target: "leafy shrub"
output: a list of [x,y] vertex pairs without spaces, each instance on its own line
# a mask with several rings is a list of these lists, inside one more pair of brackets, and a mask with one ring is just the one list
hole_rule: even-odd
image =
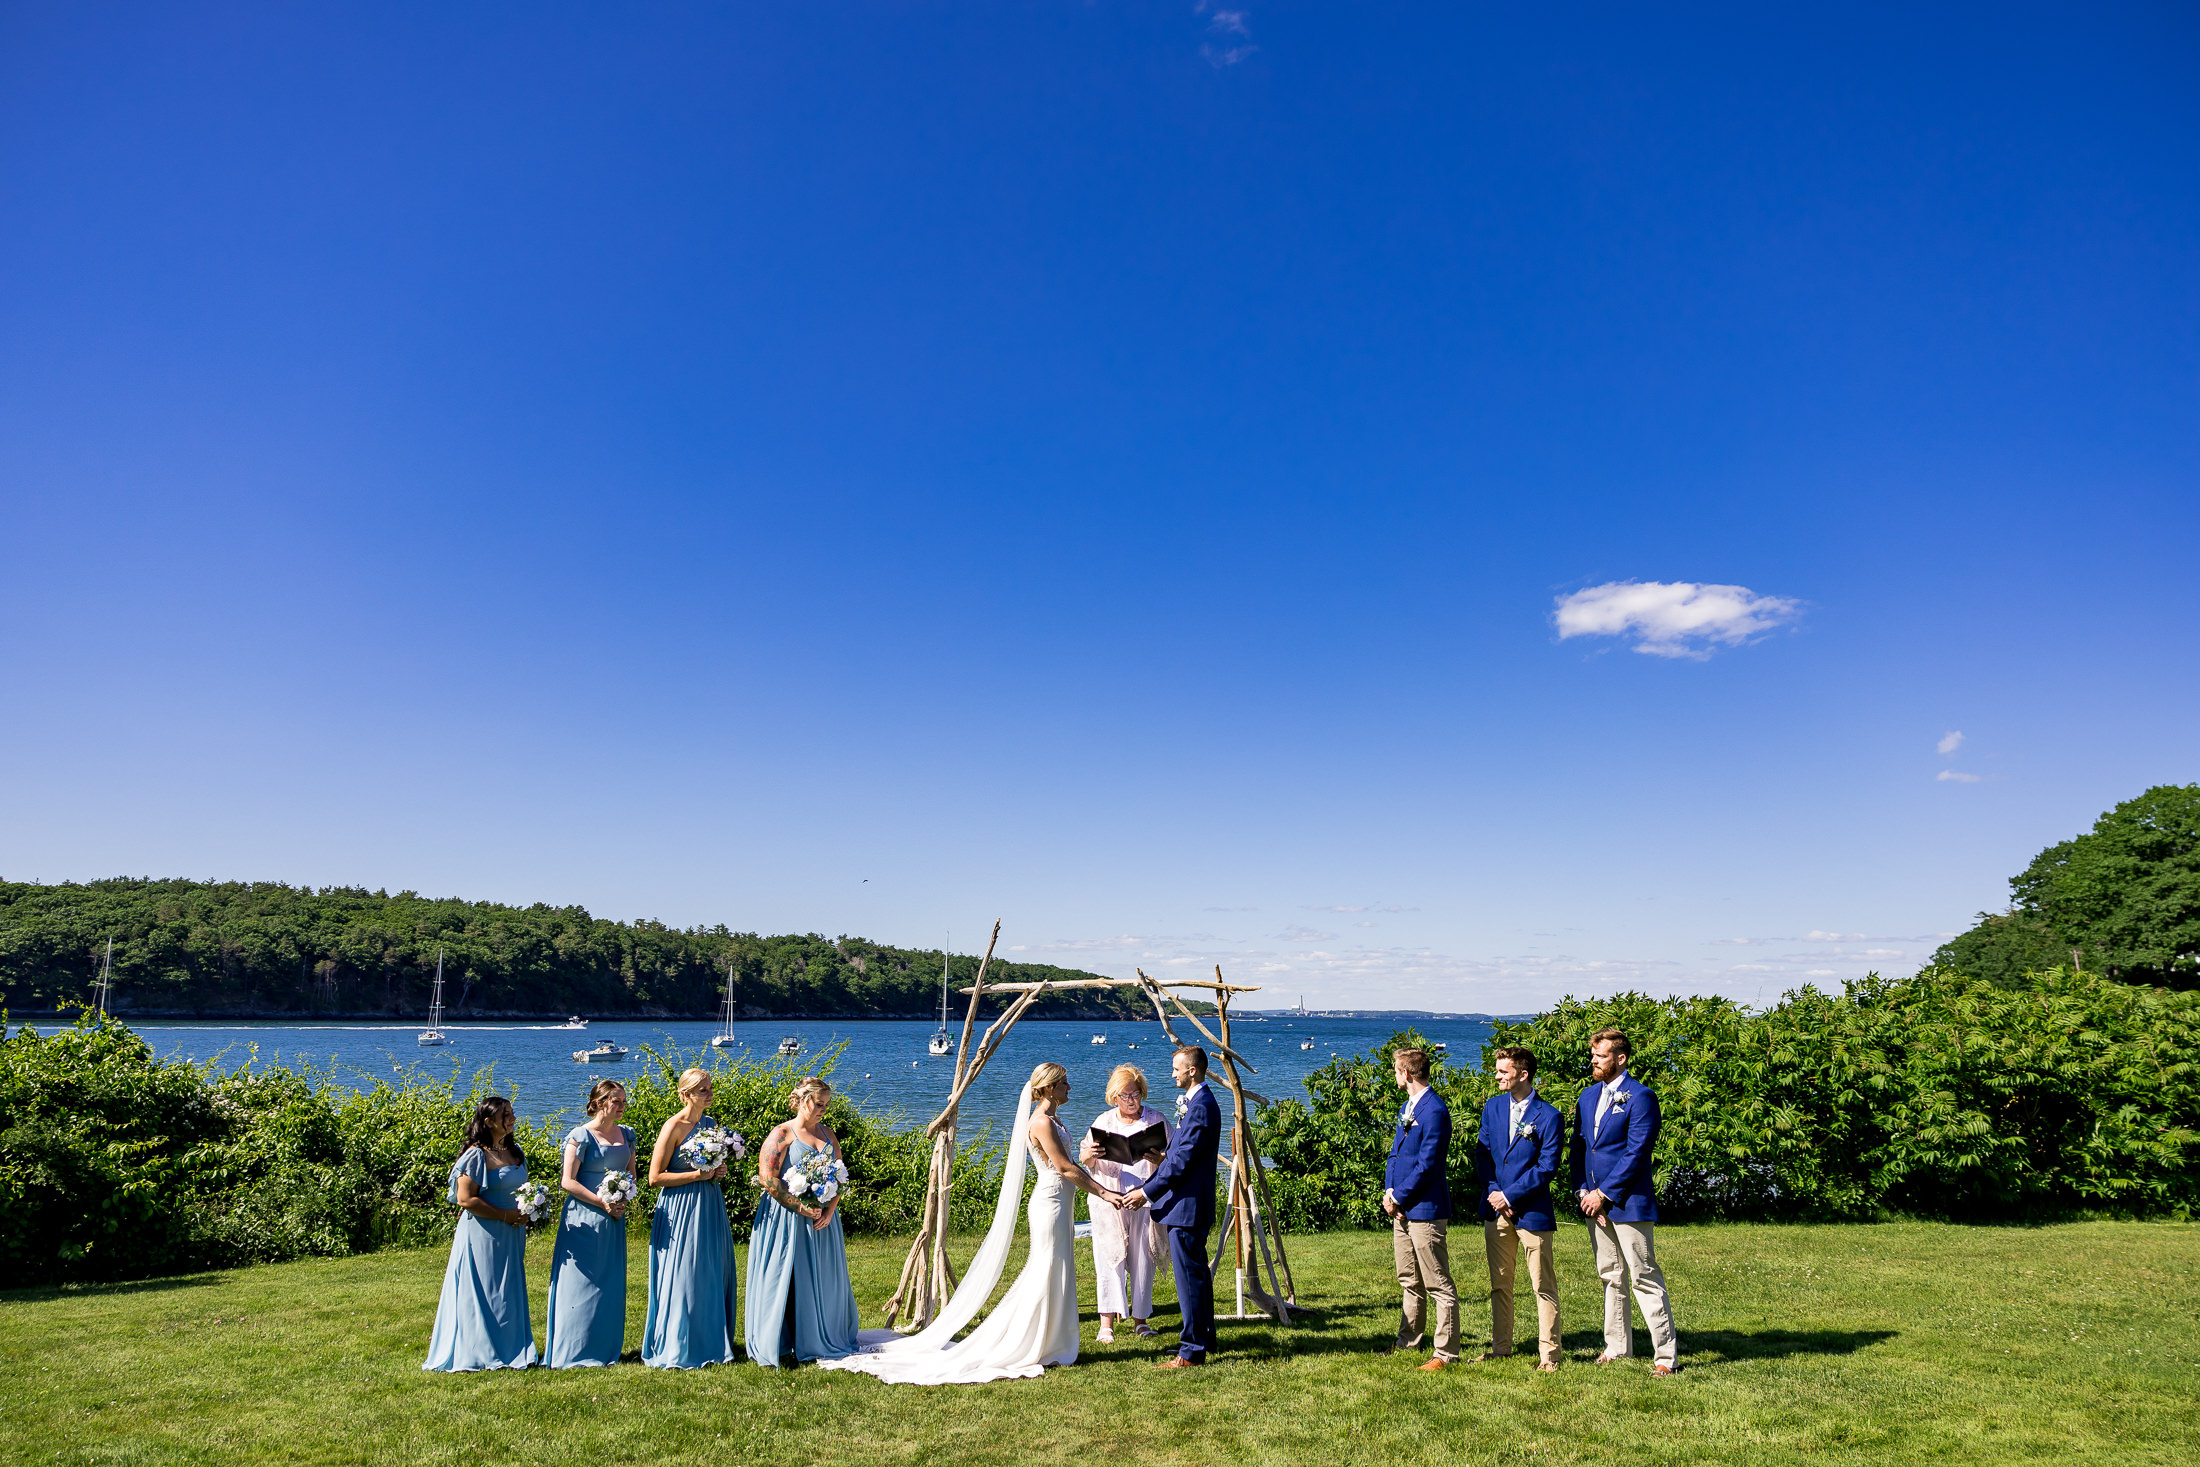
[[[2082,1209],[2188,1216],[2200,1205],[2200,995],[2127,985],[2090,973],[2050,970],[2015,991],[1933,968],[1898,983],[1869,976],[1834,996],[1804,988],[1760,1015],[1718,998],[1566,1000],[1532,1022],[1499,1025],[1476,1072],[1438,1065],[1431,1079],[1454,1111],[1450,1172],[1455,1206],[1467,1206],[1481,1099],[1495,1092],[1491,1051],[1519,1043],[1539,1057],[1538,1089],[1568,1117],[1588,1081],[1588,1036],[1605,1026],[1626,1029],[1634,1048],[1630,1071],[1658,1093],[1664,1123],[1655,1157],[1661,1216],[1754,1219],[1853,1218],[1893,1212],[1966,1219],[2028,1217]],[[1390,1052],[1420,1038],[1406,1032],[1371,1056],[1335,1061],[1307,1082],[1311,1100],[1270,1106],[1260,1126],[1278,1212],[1287,1227],[1378,1226],[1382,1167],[1400,1094],[1389,1076]]]
[[[449,1173],[487,1078],[461,1095],[457,1070],[441,1082],[417,1067],[358,1086],[333,1071],[260,1065],[255,1054],[237,1071],[160,1059],[120,1021],[89,1019],[44,1039],[28,1026],[0,1041],[0,1283],[119,1278],[448,1240],[458,1216],[446,1199]],[[841,1217],[852,1232],[914,1232],[931,1147],[919,1130],[862,1115],[837,1094],[828,1116],[852,1171]],[[837,1049],[808,1062],[747,1063],[708,1052],[692,1058],[715,1075],[715,1118],[749,1140],[750,1158],[728,1172],[725,1201],[736,1233],[746,1237],[759,1197],[749,1181],[763,1136],[790,1114],[786,1098],[801,1073],[831,1075],[841,1056]],[[659,1127],[679,1106],[674,1086],[689,1057],[643,1050],[625,1077],[644,1190],[629,1214],[630,1230],[645,1237],[657,1192],[645,1185],[649,1151]],[[1001,1150],[982,1136],[959,1151],[955,1217],[962,1226],[983,1225],[998,1183]],[[523,1123],[516,1136],[533,1177],[553,1186],[562,1170],[562,1135]]]

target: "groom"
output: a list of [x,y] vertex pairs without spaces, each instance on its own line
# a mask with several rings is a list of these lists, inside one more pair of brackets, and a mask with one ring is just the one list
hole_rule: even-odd
[[1185,1045],[1173,1052],[1172,1079],[1185,1092],[1179,1125],[1167,1153],[1147,1153],[1158,1164],[1154,1173],[1126,1197],[1127,1206],[1150,1205],[1154,1221],[1165,1229],[1183,1324],[1179,1354],[1155,1363],[1161,1368],[1184,1368],[1203,1364],[1215,1341],[1212,1276],[1205,1249],[1214,1218],[1217,1159],[1221,1126],[1220,1109],[1205,1083],[1208,1061],[1203,1048]]

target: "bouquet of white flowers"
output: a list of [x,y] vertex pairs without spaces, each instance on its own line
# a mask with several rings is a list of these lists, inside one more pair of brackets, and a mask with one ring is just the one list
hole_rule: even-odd
[[624,1172],[610,1172],[605,1175],[595,1190],[607,1209],[622,1203],[631,1203],[638,1194],[638,1183],[631,1174]]
[[531,1181],[522,1184],[515,1194],[515,1206],[523,1215],[529,1224],[540,1224],[552,1213],[556,1195],[541,1184]]
[[838,1195],[849,1176],[846,1164],[827,1152],[817,1151],[785,1170],[784,1181],[789,1192],[798,1199],[810,1198],[820,1205],[831,1203]]
[[699,1164],[699,1170],[723,1163],[730,1157],[737,1160],[746,1156],[746,1142],[740,1134],[721,1127],[698,1128],[688,1136],[679,1149]]

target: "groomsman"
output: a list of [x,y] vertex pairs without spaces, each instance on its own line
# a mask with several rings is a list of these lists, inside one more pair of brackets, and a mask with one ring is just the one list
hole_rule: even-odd
[[1605,1029],[1592,1036],[1590,1056],[1593,1083],[1578,1098],[1578,1139],[1571,1169],[1581,1211],[1591,1226],[1597,1270],[1605,1285],[1605,1348],[1596,1361],[1603,1364],[1632,1355],[1632,1332],[1628,1302],[1630,1287],[1652,1338],[1654,1376],[1669,1376],[1678,1370],[1676,1335],[1666,1287],[1654,1254],[1654,1226],[1657,1216],[1651,1159],[1661,1122],[1655,1093],[1627,1073],[1632,1048],[1621,1030]]
[[1447,1233],[1451,1209],[1446,1172],[1452,1125],[1446,1102],[1428,1086],[1430,1063],[1426,1050],[1401,1048],[1394,1054],[1394,1074],[1408,1096],[1400,1113],[1386,1170],[1382,1208],[1393,1220],[1394,1261],[1403,1293],[1401,1326],[1393,1350],[1417,1350],[1423,1341],[1428,1302],[1434,1299],[1436,1319],[1432,1358],[1418,1368],[1436,1372],[1459,1360],[1458,1298],[1449,1272]]
[[1484,1104],[1476,1153],[1476,1173],[1492,1303],[1492,1347],[1480,1360],[1509,1357],[1514,1348],[1514,1281],[1517,1262],[1524,1257],[1538,1307],[1538,1371],[1556,1372],[1561,1359],[1561,1323],[1555,1264],[1556,1208],[1549,1188],[1558,1176],[1563,1150],[1564,1118],[1534,1090],[1535,1057],[1524,1047],[1504,1047],[1496,1051],[1495,1072],[1501,1090]]

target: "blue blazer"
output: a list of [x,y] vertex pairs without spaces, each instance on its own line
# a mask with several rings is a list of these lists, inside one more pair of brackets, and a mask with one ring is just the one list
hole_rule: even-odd
[[1600,1189],[1611,1203],[1607,1216],[1615,1222],[1652,1223],[1658,1219],[1653,1176],[1653,1152],[1662,1121],[1654,1092],[1630,1075],[1623,1075],[1620,1091],[1622,1102],[1607,1113],[1601,1132],[1595,1122],[1603,1086],[1593,1083],[1580,1096],[1577,1107],[1579,1133],[1573,1156],[1572,1179],[1577,1192]]
[[1205,1083],[1188,1096],[1186,1113],[1166,1154],[1151,1176],[1137,1186],[1144,1192],[1154,1221],[1159,1225],[1205,1233],[1213,1226],[1218,1152],[1221,1128],[1219,1106]]
[[1409,1119],[1400,1117],[1385,1171],[1385,1188],[1391,1192],[1408,1221],[1448,1219],[1451,1215],[1447,1168],[1452,1129],[1451,1114],[1441,1096],[1432,1089],[1423,1092]]
[[1564,1151],[1564,1117],[1538,1093],[1532,1093],[1522,1116],[1529,1133],[1515,1138],[1511,1133],[1511,1097],[1502,1091],[1484,1104],[1476,1153],[1476,1191],[1478,1216],[1485,1222],[1496,1220],[1496,1213],[1486,1200],[1493,1189],[1501,1192],[1513,1208],[1516,1228],[1535,1233],[1555,1230],[1556,1218],[1550,1187],[1559,1175]]

